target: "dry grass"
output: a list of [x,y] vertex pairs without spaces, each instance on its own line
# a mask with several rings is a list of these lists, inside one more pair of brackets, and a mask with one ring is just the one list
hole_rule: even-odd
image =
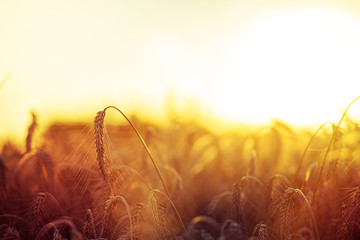
[[[32,118],[23,147],[9,142],[2,143],[0,162],[0,239],[108,239],[129,239],[133,240],[158,239],[264,240],[293,239],[360,239],[360,124],[346,117],[347,108],[338,124],[324,123],[314,132],[293,129],[278,120],[271,125],[245,133],[241,132],[217,134],[195,122],[184,122],[177,120],[166,127],[143,122],[134,117],[129,118],[116,107],[109,106],[96,114],[92,127],[82,123],[75,125],[55,123],[45,132],[34,135],[37,124],[36,115]],[[111,108],[125,117],[126,125],[111,125],[106,123],[105,114]]]

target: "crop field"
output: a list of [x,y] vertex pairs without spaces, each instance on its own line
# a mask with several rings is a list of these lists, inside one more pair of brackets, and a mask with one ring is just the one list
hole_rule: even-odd
[[167,0],[0,0],[0,240],[338,240],[360,240],[360,0],[252,0],[183,0],[179,1]]
[[[174,120],[167,126],[145,122],[135,117],[128,117],[115,107],[110,106],[94,114],[94,120],[89,123],[54,123],[43,133],[37,133],[38,124],[36,114],[29,125],[24,147],[18,146],[10,140],[1,144],[0,187],[0,239],[214,239],[223,240],[260,239],[302,240],[323,239],[360,239],[360,187],[360,125],[346,116],[346,110],[338,123],[326,122],[313,132],[293,129],[283,122],[274,121],[271,125],[245,131],[231,131],[220,134],[195,122]],[[106,117],[109,111],[126,119],[118,124],[107,124]]]

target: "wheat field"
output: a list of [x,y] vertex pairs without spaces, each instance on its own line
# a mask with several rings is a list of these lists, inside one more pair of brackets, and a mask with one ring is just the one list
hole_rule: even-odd
[[[91,123],[73,123],[55,122],[43,133],[38,132],[37,116],[33,113],[23,145],[15,144],[11,140],[1,143],[0,173],[0,239],[127,239],[136,240],[141,239],[268,240],[278,240],[360,239],[360,124],[346,116],[346,110],[338,123],[326,122],[315,131],[293,129],[281,121],[274,121],[271,125],[245,131],[230,131],[219,134],[197,122],[174,120],[167,126],[146,122],[133,116],[128,118],[121,110],[112,105],[96,113]],[[110,110],[126,120],[118,124],[108,124],[105,117]]]

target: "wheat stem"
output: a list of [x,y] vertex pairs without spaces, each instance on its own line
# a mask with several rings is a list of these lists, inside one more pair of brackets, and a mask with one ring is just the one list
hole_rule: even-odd
[[178,220],[179,225],[182,231],[182,232],[186,232],[186,230],[185,226],[177,209],[171,199],[166,194],[161,191],[157,189],[153,189],[152,192],[154,192],[158,193],[162,195],[168,200],[171,205],[176,216]]
[[344,112],[338,124],[334,129],[333,132],[332,137],[325,153],[325,154],[320,170],[315,186],[313,193],[313,198],[312,203],[314,203],[314,202],[319,184],[323,171],[325,163],[327,159],[330,149],[334,142],[336,137],[339,130],[339,128],[342,122],[345,117],[347,112],[353,103],[360,98],[360,96],[358,96],[350,103]]
[[307,207],[308,207],[313,224],[314,227],[317,240],[320,240],[319,233],[316,222],[315,217],[310,204],[308,200],[301,190],[299,189],[295,189],[294,191],[300,196],[301,196],[304,201],[305,201]]
[[165,183],[158,167],[147,145],[142,137],[136,128],[133,124],[129,119],[121,110],[114,106],[108,106],[103,110],[104,114],[107,109],[112,108],[116,110],[124,117],[136,134],[143,146],[152,162],[153,165],[159,177],[164,188],[168,198],[170,198],[170,193]]
[[331,122],[326,122],[322,124],[312,136],[305,149],[303,153],[299,162],[299,164],[294,177],[293,184],[295,186],[296,181],[301,168],[304,160],[305,156],[307,153],[312,143],[316,136],[325,125],[329,123],[334,124]]

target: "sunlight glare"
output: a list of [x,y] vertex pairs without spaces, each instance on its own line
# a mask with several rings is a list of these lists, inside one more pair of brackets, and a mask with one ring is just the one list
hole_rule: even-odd
[[237,121],[244,119],[262,123],[269,118],[279,118],[295,124],[314,124],[337,119],[341,112],[359,93],[360,74],[358,68],[360,61],[360,22],[353,17],[340,12],[323,10],[309,10],[299,12],[268,15],[259,21],[245,36],[241,36],[231,45],[229,50],[233,61],[233,65],[229,75],[224,77],[223,81],[219,81],[217,87],[217,97],[211,98],[210,105],[214,107],[215,111],[230,120]]

